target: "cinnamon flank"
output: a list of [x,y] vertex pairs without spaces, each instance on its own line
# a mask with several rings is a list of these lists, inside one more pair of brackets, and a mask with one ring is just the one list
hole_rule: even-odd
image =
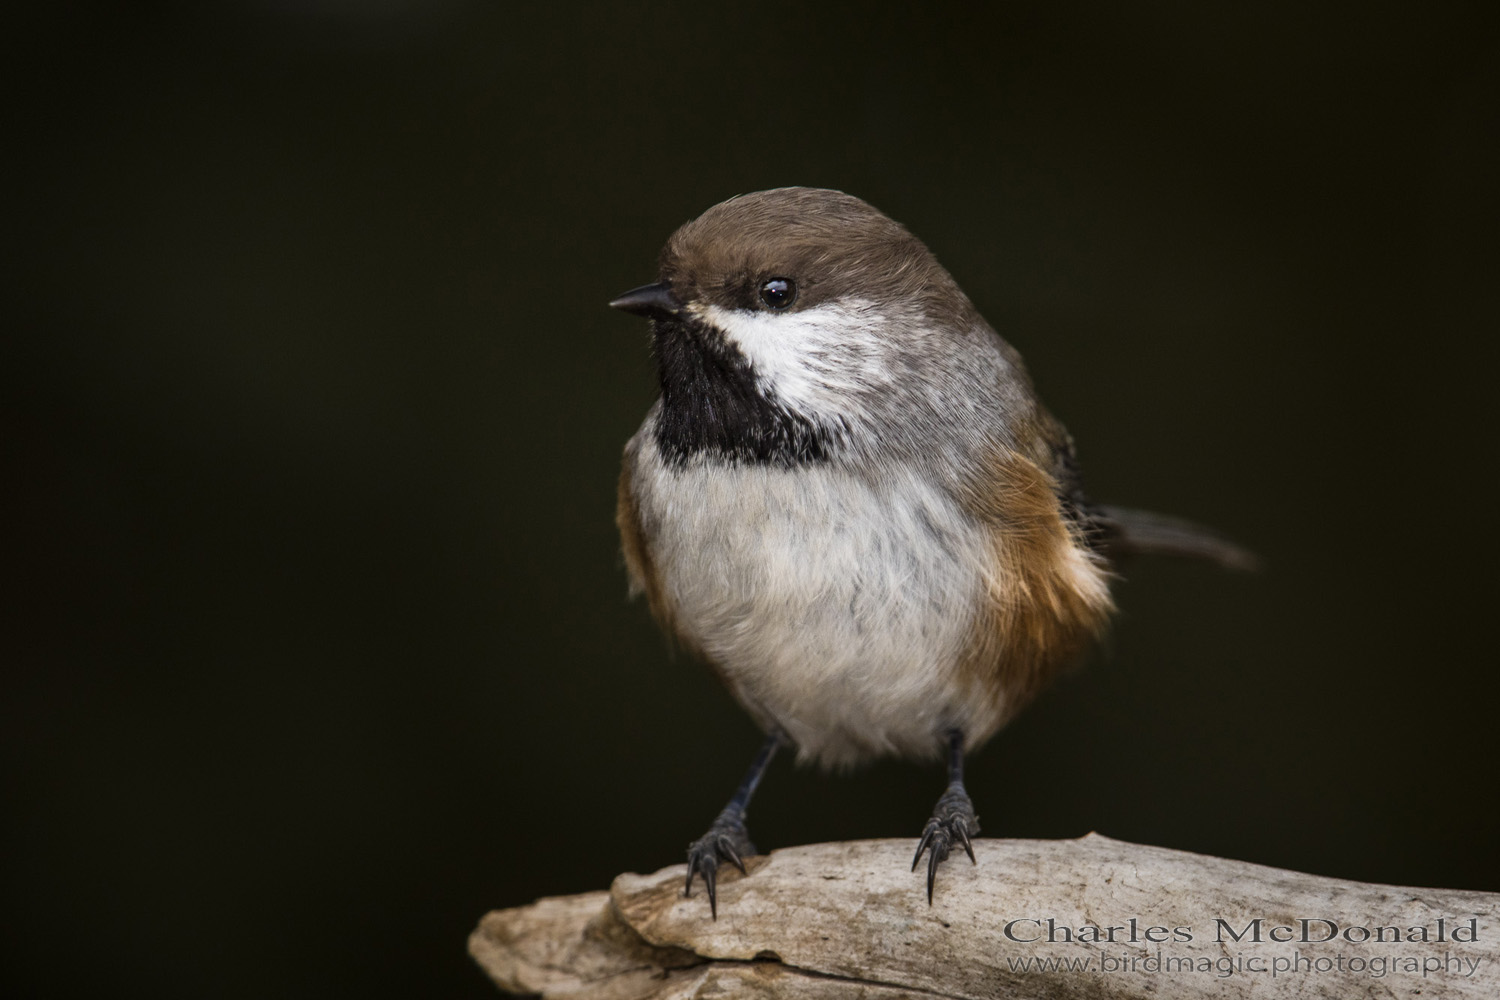
[[[983,522],[990,536],[990,571],[987,575],[987,593],[975,617],[970,641],[959,662],[958,677],[1002,706],[997,728],[1028,703],[1057,672],[1074,662],[1104,629],[1114,607],[1108,591],[1107,568],[1090,552],[1064,518],[1053,479],[1029,459],[1009,452],[997,455],[985,477],[964,499],[965,506]],[[972,740],[988,734],[969,734]]]

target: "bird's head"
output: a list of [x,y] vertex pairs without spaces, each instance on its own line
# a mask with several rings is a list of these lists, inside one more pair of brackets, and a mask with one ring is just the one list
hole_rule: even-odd
[[738,196],[715,206],[675,232],[661,253],[659,281],[622,295],[610,305],[651,318],[663,401],[657,436],[678,458],[705,451],[743,460],[790,462],[820,459],[915,385],[941,377],[946,358],[983,323],[960,289],[918,238],[864,201],[836,190],[784,188]]

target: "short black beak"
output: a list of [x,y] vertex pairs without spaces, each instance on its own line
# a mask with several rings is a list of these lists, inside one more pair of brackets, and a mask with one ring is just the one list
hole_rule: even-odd
[[637,315],[647,317],[660,317],[676,315],[682,310],[682,303],[674,297],[668,284],[662,282],[639,287],[626,292],[609,302],[609,306]]

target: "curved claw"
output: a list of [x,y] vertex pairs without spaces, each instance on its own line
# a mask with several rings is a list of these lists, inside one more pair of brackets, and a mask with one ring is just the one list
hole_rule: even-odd
[[933,903],[936,872],[939,864],[946,855],[946,848],[941,854],[936,850],[932,851],[929,856],[927,876],[927,892],[930,907]]
[[948,857],[953,835],[948,824],[934,817],[930,820],[925,828],[913,861],[912,870],[915,871],[924,852],[928,852],[927,883],[927,892],[930,906],[932,904],[935,884],[935,876],[939,864]]
[[718,853],[733,864],[743,874],[749,874],[740,855],[736,850],[735,846],[728,836],[721,834],[716,843]]
[[958,824],[956,830],[959,838],[972,864],[977,865],[977,860],[975,856],[969,831],[965,824]]
[[742,856],[755,854],[755,847],[750,841],[742,823],[716,822],[706,835],[690,844],[688,850],[688,869],[683,895],[690,898],[694,875],[701,875],[709,898],[712,919],[717,919],[717,870],[721,859],[733,864],[743,875],[748,873]]
[[717,858],[711,854],[695,855],[690,853],[688,874],[684,890],[684,897],[690,897],[693,878],[695,874],[701,874],[705,885],[711,908],[711,917],[716,920],[716,888]]
[[690,850],[688,861],[688,870],[684,887],[684,897],[690,897],[694,876],[702,872],[704,873],[705,881],[709,881],[712,873],[716,867],[716,860],[710,856],[699,855]]
[[946,860],[954,843],[960,843],[973,864],[977,864],[971,838],[980,828],[970,800],[960,786],[952,786],[939,801],[933,815],[927,822],[913,858],[912,871],[916,870],[924,853],[928,854],[927,889],[929,905],[933,903],[936,872],[942,861]]
[[917,846],[910,870],[915,872],[923,854],[932,843],[937,829],[935,821],[929,821]]

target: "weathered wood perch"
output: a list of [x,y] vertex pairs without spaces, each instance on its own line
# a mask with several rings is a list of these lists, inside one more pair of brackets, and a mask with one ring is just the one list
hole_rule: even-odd
[[922,873],[909,873],[912,841],[888,840],[809,845],[748,859],[748,878],[731,869],[721,875],[718,921],[711,921],[700,881],[692,898],[682,898],[685,866],[617,877],[609,891],[548,899],[486,915],[470,939],[470,953],[504,991],[596,1000],[712,996],[800,998],[933,996],[973,998],[1278,997],[1500,997],[1500,893],[1403,888],[1332,879],[1091,836],[1072,841],[976,840],[977,868],[960,853],[942,865],[935,904],[927,906]]

